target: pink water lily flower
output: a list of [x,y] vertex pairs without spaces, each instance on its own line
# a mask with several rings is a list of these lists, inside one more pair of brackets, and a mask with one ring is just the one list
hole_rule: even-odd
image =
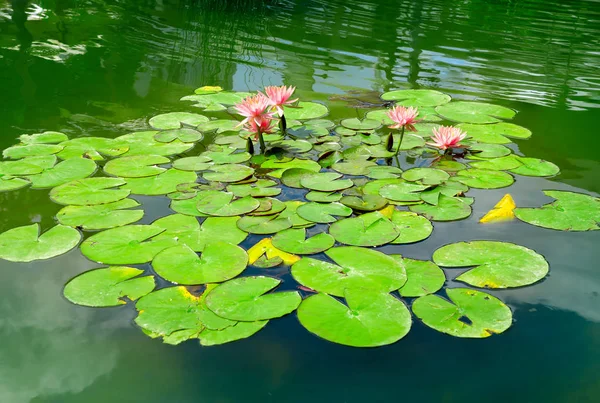
[[259,123],[261,117],[265,117],[272,118],[274,112],[269,111],[270,101],[264,94],[258,92],[258,94],[245,98],[244,100],[235,106],[235,108],[239,114],[245,117],[245,118],[238,126],[244,125],[250,121],[255,121],[255,123]]
[[283,116],[284,113],[283,106],[295,103],[299,99],[289,100],[296,88],[292,86],[287,87],[284,85],[279,87],[275,86],[269,86],[265,87],[265,93],[268,98],[270,105],[275,107],[279,116]]
[[254,138],[257,139],[259,135],[272,133],[275,128],[276,128],[275,121],[270,115],[264,114],[259,117],[249,120],[248,120],[244,126],[245,129],[254,135]]
[[461,147],[460,141],[466,137],[466,133],[460,129],[455,127],[449,126],[441,126],[433,129],[433,136],[430,138],[434,141],[426,144],[433,146],[442,150],[446,150],[450,148],[457,147]]
[[396,123],[388,128],[395,129],[399,129],[403,127],[410,131],[417,131],[413,125],[418,122],[416,118],[419,112],[416,108],[411,107],[407,108],[402,106],[396,106],[388,111],[387,116]]

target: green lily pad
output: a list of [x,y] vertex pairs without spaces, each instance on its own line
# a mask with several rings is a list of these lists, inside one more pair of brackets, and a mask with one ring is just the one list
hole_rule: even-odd
[[197,94],[184,97],[180,99],[197,102],[193,106],[205,109],[205,111],[220,111],[226,109],[225,105],[230,106],[240,103],[243,99],[253,94],[246,92],[238,92],[222,91],[222,92],[203,94]]
[[540,208],[518,208],[513,211],[517,218],[532,225],[557,230],[579,231],[600,230],[600,198],[596,198],[588,195],[563,191],[543,191],[546,195],[557,200]]
[[300,168],[309,170],[315,172],[315,173],[320,171],[321,167],[318,163],[312,160],[295,158],[291,160],[280,161],[271,159],[265,161],[261,164],[261,168],[268,169],[274,169],[274,171],[269,172],[267,175],[276,178],[281,178],[284,172],[289,169],[296,168]]
[[277,199],[269,197],[266,197],[259,199],[260,205],[257,209],[247,214],[253,216],[266,216],[273,215],[279,213],[287,207],[284,203]]
[[181,245],[168,248],[158,253],[152,262],[152,266],[157,274],[167,280],[177,284],[190,285],[222,282],[234,278],[243,272],[248,262],[248,257],[245,251],[238,246],[226,242],[207,240],[200,257],[189,246]]
[[130,194],[129,190],[121,189],[114,189],[115,187],[123,185],[126,181],[121,178],[104,178],[90,178],[77,180],[55,187],[50,192],[50,197],[55,203],[66,205],[93,205],[111,203],[124,199]]
[[424,204],[409,206],[410,210],[416,213],[422,214],[430,220],[437,221],[449,221],[460,220],[469,217],[471,214],[472,210],[469,203],[464,198],[450,197],[440,193],[438,204],[436,205]]
[[366,183],[362,188],[363,194],[380,195],[380,189],[387,185],[396,184],[402,184],[407,182],[403,180],[398,178],[387,178],[385,179],[379,179]]
[[323,203],[328,203],[335,202],[339,201],[342,197],[341,193],[333,192],[329,192],[309,191],[305,196],[306,200],[314,202]]
[[270,321],[266,320],[265,321],[243,322],[238,322],[234,325],[223,329],[217,330],[205,329],[199,334],[200,344],[204,346],[208,346],[219,345],[247,338],[253,335],[262,329]]
[[32,175],[41,173],[45,170],[53,167],[57,161],[57,157],[54,155],[47,155],[49,156],[30,157],[15,161],[6,161],[4,162],[0,161],[0,178],[2,175],[9,176],[17,176]]
[[132,199],[124,199],[116,202],[90,206],[66,206],[57,213],[57,219],[60,224],[72,227],[79,227],[86,230],[94,230],[107,229],[131,224],[141,219],[144,215],[144,211],[140,209],[134,210],[126,210],[130,208],[139,206],[138,202]]
[[264,254],[256,260],[252,265],[252,266],[264,269],[267,269],[275,267],[280,265],[283,263],[283,259],[279,256],[276,256],[272,258],[268,258],[267,259],[266,254]]
[[544,257],[525,247],[509,243],[492,241],[474,241],[470,242],[460,242],[444,246],[435,251],[433,255],[433,261],[440,266],[449,267],[474,267],[460,275],[455,279],[477,287],[488,288],[505,288],[526,286],[535,283],[547,275],[549,267]]
[[126,178],[137,178],[153,176],[163,173],[166,169],[155,165],[171,163],[169,159],[163,156],[157,155],[138,155],[140,156],[124,157],[114,159],[107,162],[104,167],[104,172],[110,175]]
[[506,187],[512,185],[514,182],[514,178],[509,174],[505,172],[472,168],[460,171],[459,171],[454,179],[470,187],[482,189],[496,189]]
[[104,160],[104,157],[113,157],[121,155],[127,152],[129,148],[128,144],[123,144],[111,138],[95,137],[82,137],[66,141],[58,144],[64,148],[56,155],[61,159],[65,160],[73,158],[89,158],[93,160]]
[[270,141],[269,145],[274,148],[276,147],[284,150],[289,153],[296,154],[305,153],[309,151],[313,148],[313,144],[305,140],[300,140],[302,139],[296,140],[288,139],[286,140]]
[[133,301],[149,293],[155,288],[155,284],[153,276],[147,276],[137,277],[144,272],[141,270],[129,267],[111,267],[91,270],[84,273],[70,280],[66,285],[63,292],[65,297],[74,304],[93,307],[106,307],[122,305],[126,303],[125,297]]
[[241,181],[249,177],[254,173],[254,169],[250,167],[244,165],[236,164],[224,164],[222,165],[214,165],[209,168],[209,171],[204,172],[203,175],[204,179],[211,181],[228,182],[228,183]]
[[335,264],[311,258],[304,257],[292,266],[291,273],[295,280],[301,284],[316,291],[338,296],[344,296],[344,290],[353,289],[383,292],[390,292],[396,290],[404,285],[407,279],[403,262],[397,260],[381,252],[370,249],[357,247],[336,247],[324,252]]
[[59,153],[64,147],[60,145],[38,144],[33,144],[29,145],[15,146],[5,149],[3,152],[3,157],[9,159],[18,159],[30,157],[34,157],[51,155]]
[[378,109],[376,110],[372,110],[368,112],[365,116],[366,118],[371,120],[375,120],[383,124],[384,125],[393,125],[395,122],[389,118],[387,114],[389,110],[390,109]]
[[448,173],[442,170],[433,168],[413,168],[406,171],[402,174],[402,178],[408,181],[413,182],[417,181],[424,185],[437,185],[446,181],[450,177]]
[[507,144],[512,141],[507,137],[522,139],[527,139],[532,135],[531,131],[521,126],[505,122],[499,122],[501,123],[487,124],[469,124],[462,123],[456,126],[468,134],[468,136],[478,142],[484,143],[503,144]]
[[295,229],[291,228],[278,233],[273,237],[272,242],[276,248],[288,253],[297,254],[314,254],[319,253],[331,248],[335,244],[335,240],[331,235],[324,233],[320,233],[309,238],[306,238],[306,230],[302,228]]
[[235,120],[221,119],[216,119],[218,120],[213,120],[199,124],[196,128],[198,130],[205,133],[210,132],[222,133],[223,132],[237,131],[241,130],[240,122]]
[[178,159],[173,162],[173,168],[185,171],[204,171],[209,169],[212,165],[210,158],[202,156],[196,156],[194,157],[187,157]]
[[511,170],[518,167],[522,165],[517,156],[513,155],[509,155],[503,157],[495,158],[479,161],[470,162],[469,165],[474,168],[480,169],[491,170]]
[[321,203],[311,202],[299,206],[296,213],[303,219],[316,223],[332,223],[336,221],[335,216],[347,217],[352,215],[352,209],[340,203],[335,202],[331,203]]
[[315,171],[302,168],[293,168],[285,170],[281,176],[281,182],[285,185],[292,188],[303,188],[300,182],[302,178],[311,175],[315,173]]
[[420,195],[422,200],[429,204],[438,205],[440,195],[444,194],[443,195],[451,197],[456,196],[463,194],[469,190],[469,187],[461,183],[454,180],[450,180],[435,187],[422,192]]
[[234,200],[233,201],[234,193],[218,191],[206,191],[198,200],[196,206],[197,210],[202,213],[207,215],[224,217],[229,216],[236,216],[252,212],[261,206],[259,201],[249,196]]
[[443,286],[446,279],[443,271],[437,265],[432,262],[405,258],[402,259],[400,255],[394,255],[394,258],[401,259],[405,267],[407,276],[407,281],[398,291],[401,296],[405,298],[414,297],[420,297],[426,295],[432,294],[440,290]]
[[516,113],[511,109],[502,106],[479,102],[458,101],[436,107],[436,112],[447,119],[459,122],[481,124],[501,122],[499,119],[512,119]]
[[380,195],[390,200],[397,202],[419,202],[421,198],[419,193],[428,188],[428,186],[415,183],[401,181],[397,181],[390,184],[382,186],[379,190]]
[[438,169],[448,172],[457,172],[466,169],[466,165],[457,161],[449,160],[440,160],[431,165],[433,166],[431,167]]
[[46,131],[46,132],[29,135],[22,135],[18,137],[20,141],[25,144],[55,144],[63,142],[68,140],[68,136],[64,133],[52,131]]
[[133,194],[142,195],[163,195],[177,191],[177,186],[184,183],[195,182],[197,178],[196,174],[193,172],[187,172],[172,168],[158,175],[139,178],[126,178],[126,184],[121,187],[121,189],[128,190]]
[[290,220],[293,228],[301,228],[313,226],[314,224],[312,221],[306,220],[301,217],[297,214],[297,209],[306,203],[299,201],[287,201],[283,203],[286,205],[286,209],[279,214],[278,218],[286,218]]
[[378,165],[373,161],[368,160],[364,159],[351,159],[349,160],[345,160],[342,162],[336,162],[330,167],[342,174],[360,176],[358,175],[366,175],[370,172],[373,167]]
[[379,212],[370,212],[357,217],[344,219],[331,224],[329,231],[338,242],[348,245],[359,246],[378,246],[386,244],[396,239],[399,235],[399,231],[393,223]]
[[166,130],[157,133],[154,137],[156,141],[164,143],[169,143],[175,140],[180,140],[181,142],[188,143],[202,141],[203,137],[202,133],[192,129],[188,128],[182,128],[180,129]]
[[325,192],[329,192],[341,190],[352,187],[354,183],[348,179],[339,179],[344,175],[332,172],[326,172],[324,173],[317,173],[302,178],[300,182],[302,186],[308,189]]
[[128,151],[121,156],[155,155],[168,156],[184,153],[194,147],[194,143],[185,143],[177,139],[167,143],[156,141],[153,137],[159,132],[155,131],[146,131],[142,132],[139,132],[127,134],[116,138],[115,141],[123,147],[128,147]]
[[512,312],[502,301],[484,292],[462,288],[454,288],[445,290],[450,301],[436,295],[429,295],[418,298],[412,305],[413,312],[425,325],[438,331],[455,337],[472,338],[484,338],[501,333],[508,329],[512,323]]
[[83,158],[73,158],[59,163],[53,167],[49,168],[38,174],[27,177],[31,181],[33,189],[51,188],[76,180],[86,178],[92,175],[96,170],[96,163],[91,160]]
[[343,127],[356,131],[367,131],[376,129],[381,127],[381,122],[377,120],[368,119],[360,120],[357,118],[347,118],[349,119],[344,119],[340,122]]
[[291,228],[292,224],[291,220],[287,218],[280,218],[275,215],[269,216],[247,216],[240,218],[237,224],[240,229],[249,233],[256,234],[270,234],[282,231],[286,229]]
[[524,176],[543,177],[556,176],[560,171],[558,166],[550,162],[535,158],[517,157],[518,161],[522,164],[518,167],[514,168],[510,170],[510,172]]
[[264,320],[281,317],[294,311],[299,305],[302,299],[299,293],[295,291],[289,291],[268,293],[280,284],[281,280],[270,277],[260,276],[233,279],[221,284],[209,293],[205,302],[209,309],[219,316],[232,320],[245,321],[253,321]]
[[284,106],[284,114],[287,120],[302,120],[316,119],[321,118],[329,113],[329,111],[327,107],[321,104],[314,102],[306,102],[300,101],[296,107]]
[[395,210],[392,215],[391,221],[396,226],[399,231],[399,236],[390,243],[396,244],[404,244],[422,241],[430,236],[433,230],[433,226],[429,220],[412,212],[402,211]]
[[73,228],[61,225],[57,225],[45,232],[41,234],[39,224],[30,225],[14,228],[6,231],[0,234],[0,259],[16,262],[30,262],[36,260],[47,259],[64,254],[74,248],[79,242],[81,238],[81,234]]
[[235,197],[244,197],[248,196],[257,197],[267,197],[276,196],[281,193],[281,188],[276,187],[277,183],[271,180],[265,179],[258,179],[256,183],[250,184],[232,184],[227,186],[227,191],[233,193]]
[[362,196],[345,196],[340,199],[340,203],[341,203],[351,208],[356,211],[366,212],[379,210],[385,207],[388,203],[387,199],[377,195],[364,195]]
[[417,90],[397,90],[384,93],[381,97],[384,100],[396,100],[398,105],[418,107],[429,107],[447,104],[451,100],[450,96],[439,91],[423,89]]
[[217,149],[212,149],[205,152],[201,154],[200,158],[207,158],[211,162],[218,165],[225,164],[237,164],[248,161],[252,156],[247,152],[237,152],[237,149],[232,147],[220,147]]
[[18,178],[8,177],[4,177],[0,176],[0,192],[12,191],[24,188],[31,184],[29,180]]
[[369,168],[368,172],[366,174],[367,177],[374,179],[382,179],[399,178],[403,171],[399,168],[394,166],[376,165]]
[[184,112],[173,112],[171,113],[167,113],[155,116],[149,120],[149,124],[155,129],[163,130],[178,129],[184,124],[191,126],[196,126],[209,121],[208,117],[199,114]]
[[370,290],[352,289],[347,289],[344,296],[347,302],[347,306],[327,294],[318,294],[311,296],[304,300],[298,309],[298,318],[301,324],[312,333],[329,341],[340,344],[356,347],[376,347],[394,343],[402,338],[409,332],[411,325],[411,315],[404,303],[389,294]]
[[151,225],[129,225],[110,229],[98,233],[85,240],[81,245],[81,250],[82,254],[91,260],[106,264],[113,264],[117,265],[126,264],[140,264],[152,261],[156,254],[169,247],[177,245],[177,241],[172,238],[165,238],[157,240],[152,238],[166,230],[163,228]]
[[[400,146],[400,150],[410,150],[416,148],[425,146],[426,142],[424,138],[418,135],[410,133],[405,133]],[[380,157],[381,158],[389,156],[387,153],[387,149],[385,149],[385,145],[381,144],[376,148],[372,148],[374,156]],[[395,150],[399,141],[401,137],[400,134],[393,133],[393,146]],[[391,152],[392,156],[393,156],[394,152]]]

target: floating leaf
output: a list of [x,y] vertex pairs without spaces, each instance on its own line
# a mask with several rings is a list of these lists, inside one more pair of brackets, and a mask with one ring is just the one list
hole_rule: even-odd
[[516,206],[515,202],[510,194],[505,194],[499,202],[487,213],[478,221],[481,223],[487,223],[494,222],[511,220],[515,218],[514,210]]
[[523,221],[536,226],[558,230],[579,231],[600,230],[600,199],[588,195],[563,191],[543,191],[548,196],[556,199],[553,203],[547,204],[539,208],[518,208],[514,211],[517,218]]
[[260,205],[259,201],[249,196],[234,200],[233,199],[233,194],[229,192],[213,191],[207,191],[198,199],[196,206],[197,210],[201,213],[216,216],[236,216],[248,213],[257,209]]
[[22,135],[18,137],[20,141],[25,144],[53,144],[60,143],[64,141],[68,140],[68,136],[64,133],[52,131],[46,131],[46,132],[29,135]]
[[236,182],[240,181],[249,177],[254,173],[254,169],[250,167],[244,165],[236,164],[226,164],[222,165],[215,165],[209,168],[209,171],[203,173],[203,178],[209,181],[230,182]]
[[458,172],[458,171],[466,169],[466,165],[456,161],[450,160],[440,160],[432,164],[432,166],[437,169],[440,169],[447,172]]
[[436,185],[440,184],[444,182],[450,177],[448,173],[444,171],[439,169],[429,168],[413,168],[406,171],[402,174],[402,178],[408,181],[413,182],[417,181],[424,185]]
[[126,178],[126,184],[121,187],[121,189],[128,190],[133,194],[142,195],[163,195],[177,191],[177,186],[184,183],[195,182],[197,178],[196,174],[193,172],[187,172],[172,168],[158,175],[139,178]]
[[309,201],[321,203],[328,203],[335,202],[339,201],[342,197],[341,193],[333,192],[329,192],[309,191],[304,197]]
[[347,306],[327,294],[318,294],[311,296],[304,300],[298,309],[298,319],[305,328],[318,336],[335,343],[356,347],[375,347],[394,343],[403,337],[409,332],[411,325],[411,317],[410,313],[404,304],[390,294],[368,290],[356,289],[346,289],[345,296],[348,306]]
[[254,234],[272,234],[286,229],[292,227],[292,222],[287,218],[279,218],[276,216],[247,216],[241,218],[237,223],[238,227],[244,231]]
[[513,155],[509,155],[502,157],[489,159],[480,161],[470,162],[469,165],[474,168],[480,169],[493,170],[510,170],[518,167],[522,165],[517,156]]
[[357,217],[344,219],[331,224],[329,232],[339,242],[347,245],[362,246],[379,246],[394,241],[399,235],[399,231],[393,223],[379,212],[370,212]]
[[300,182],[302,178],[306,177],[315,173],[313,170],[306,169],[302,168],[292,168],[285,170],[281,176],[281,182],[286,186],[294,188],[303,188]]
[[514,168],[510,170],[510,172],[521,175],[525,176],[542,177],[546,177],[553,176],[557,175],[560,171],[559,167],[549,161],[545,161],[540,159],[523,157],[517,157],[518,161],[522,164],[518,167]]
[[80,137],[63,142],[58,145],[64,148],[56,155],[61,159],[65,160],[73,158],[89,158],[95,160],[103,160],[104,156],[113,157],[121,155],[127,152],[129,148],[128,144],[123,144],[111,138],[95,137]]
[[29,176],[28,178],[32,183],[32,188],[37,189],[55,187],[70,182],[74,180],[86,178],[94,173],[96,169],[96,163],[91,160],[83,158],[74,158],[59,163],[53,167],[49,168],[38,174]]
[[511,154],[511,150],[503,145],[495,144],[476,143],[476,144],[471,145],[469,150],[471,154],[467,158],[478,159],[497,158],[507,156]]
[[340,122],[343,127],[356,131],[366,131],[373,130],[378,128],[382,125],[378,120],[366,119],[362,120],[362,121],[357,118],[347,118],[349,119],[344,119]]
[[317,119],[322,117],[328,114],[328,108],[321,104],[314,102],[306,102],[300,101],[297,107],[284,106],[284,112],[286,119],[293,120],[300,120]]
[[350,175],[366,175],[370,172],[373,167],[378,165],[373,161],[368,160],[364,159],[350,159],[342,162],[338,162],[333,164],[331,168],[343,174]]
[[501,122],[496,118],[507,119],[511,119],[515,116],[515,111],[511,109],[502,106],[479,102],[458,101],[436,107],[436,112],[447,119],[460,122],[481,124]]
[[291,291],[268,293],[280,284],[281,280],[270,277],[260,276],[244,277],[227,281],[211,291],[206,300],[207,307],[219,316],[232,320],[247,321],[254,321],[270,319],[280,317],[293,312],[299,305],[302,299],[299,293],[295,291]]
[[331,203],[318,203],[313,202],[304,204],[297,209],[297,214],[302,218],[309,221],[317,223],[331,223],[336,221],[335,216],[349,217],[352,213],[352,209],[340,203],[335,202]]
[[16,262],[30,262],[35,260],[48,259],[66,253],[75,247],[79,242],[81,238],[81,234],[73,228],[61,225],[57,225],[45,232],[41,234],[39,224],[31,224],[33,225],[24,226],[11,229],[0,234],[0,259]]
[[53,188],[50,193],[50,197],[55,203],[66,205],[93,205],[111,203],[124,199],[130,194],[129,190],[121,189],[113,189],[124,184],[125,180],[118,178],[89,178],[73,181]]
[[395,182],[391,182],[391,184],[382,186],[379,190],[380,195],[390,200],[397,202],[419,202],[421,198],[419,193],[428,188],[428,186],[419,184],[401,181],[397,181]]
[[94,261],[107,264],[139,264],[149,262],[161,251],[178,243],[174,238],[165,238],[158,240],[152,238],[164,231],[161,227],[150,225],[130,225],[111,229],[95,234],[84,241],[81,245],[81,251],[83,255]]
[[31,184],[29,181],[24,179],[8,177],[4,177],[0,176],[0,192],[11,191],[21,189]]
[[472,338],[484,338],[503,332],[512,325],[512,314],[509,308],[500,300],[484,292],[462,288],[454,288],[445,290],[450,300],[449,301],[436,295],[429,295],[418,298],[412,305],[412,309],[416,316],[420,318],[425,325],[443,333],[457,337]]
[[156,273],[165,279],[177,284],[190,285],[222,282],[233,278],[242,273],[248,264],[248,257],[245,251],[238,246],[225,242],[208,240],[204,247],[200,257],[191,249],[187,246],[183,245],[167,248],[156,255],[151,263]]
[[[251,158],[251,154],[247,152],[237,152],[236,153],[237,149],[232,147],[221,147],[215,150],[210,150],[205,152],[201,154],[201,158],[207,158],[211,162],[218,165],[223,164],[238,164],[247,161]],[[240,136],[235,136],[238,138]]]
[[126,178],[139,178],[157,175],[162,173],[167,169],[155,165],[171,163],[169,159],[163,156],[157,155],[141,155],[139,156],[125,157],[117,158],[106,163],[103,170],[108,174],[115,176]]
[[277,248],[286,252],[294,254],[314,254],[322,252],[330,248],[335,244],[335,239],[330,235],[325,233],[321,233],[306,239],[306,230],[303,228],[295,229],[291,228],[280,232],[275,235],[272,240],[272,244]]
[[397,178],[401,176],[402,172],[400,168],[393,166],[377,165],[369,168],[368,172],[367,172],[366,176],[373,179],[382,179]]
[[263,321],[245,322],[238,322],[234,325],[223,329],[217,330],[206,329],[201,332],[199,336],[201,345],[206,346],[220,345],[250,337],[262,329],[269,322],[267,319]]
[[3,155],[4,158],[13,159],[19,159],[29,157],[45,156],[50,155],[56,154],[61,151],[64,147],[60,145],[32,144],[33,145],[14,146],[4,150]]
[[122,305],[127,302],[122,298],[126,296],[129,300],[133,301],[151,292],[155,287],[154,277],[150,276],[137,277],[144,272],[141,270],[129,267],[111,267],[107,268],[96,269],[88,271],[70,280],[66,285],[63,292],[65,297],[72,303],[85,306],[96,307],[106,307]]
[[57,157],[53,154],[48,156],[30,157],[15,161],[10,161],[0,162],[0,178],[2,175],[9,176],[17,176],[32,175],[41,173],[45,170],[53,167],[57,161]]
[[470,187],[482,189],[495,189],[509,186],[514,182],[514,178],[509,174],[505,172],[471,168],[470,169],[459,171],[454,179]]
[[548,272],[548,264],[544,258],[532,250],[515,244],[492,241],[472,241],[455,243],[439,248],[433,255],[433,261],[440,266],[449,267],[460,267],[477,266],[457,276],[456,280],[478,287],[495,288],[521,287],[535,283],[545,277]]
[[269,176],[276,178],[281,178],[282,175],[286,170],[294,168],[301,168],[309,170],[315,172],[320,172],[321,166],[317,162],[310,160],[295,158],[294,159],[285,161],[267,160],[261,164],[261,168],[268,169],[276,169],[273,171],[268,173]]
[[181,98],[181,100],[187,100],[197,102],[193,106],[199,107],[204,109],[207,111],[218,111],[226,109],[224,105],[234,105],[240,102],[245,98],[253,94],[246,92],[236,92],[223,91],[214,93],[192,95]]
[[351,208],[356,211],[366,212],[371,211],[379,210],[385,207],[389,203],[386,199],[380,196],[376,195],[365,195],[363,196],[345,196],[340,199],[340,203],[341,203]]
[[301,217],[297,214],[297,209],[306,203],[299,201],[287,201],[283,203],[286,205],[286,209],[279,214],[279,218],[287,218],[291,221],[294,228],[301,227],[309,227],[314,225],[313,221],[306,220]]
[[433,262],[403,258],[399,255],[393,255],[397,259],[401,259],[405,267],[407,276],[407,281],[398,291],[401,296],[405,298],[410,297],[418,297],[435,293],[443,287],[446,279],[443,271]]
[[115,141],[123,147],[128,147],[128,151],[122,156],[154,155],[169,156],[179,154],[189,150],[194,147],[194,143],[184,143],[177,139],[171,142],[165,143],[154,140],[154,136],[159,132],[155,131],[145,131],[143,132],[139,132],[127,134],[116,138]]
[[61,224],[73,227],[79,227],[86,230],[96,230],[112,228],[130,224],[140,220],[144,215],[144,211],[140,209],[136,210],[125,210],[130,208],[139,206],[138,202],[132,199],[124,199],[116,202],[91,206],[66,206],[57,213],[57,221]]
[[464,198],[450,197],[440,193],[438,204],[436,205],[423,204],[419,205],[414,205],[409,207],[411,211],[422,214],[429,219],[435,221],[451,221],[463,219],[469,217],[472,211],[469,203]]
[[276,196],[281,193],[281,188],[276,187],[277,183],[271,180],[263,179],[259,179],[258,181],[252,184],[232,184],[227,186],[227,191],[232,192],[235,197],[244,197],[248,196],[257,197],[263,197]]
[[404,244],[417,242],[425,239],[429,237],[433,230],[433,226],[429,220],[412,212],[394,210],[391,219],[392,223],[396,226],[399,231],[399,236],[390,243],[396,244]]
[[268,266],[271,267],[283,263],[287,265],[291,265],[300,260],[300,257],[283,251],[274,246],[271,238],[264,238],[248,250],[249,263],[256,266],[258,261],[266,256],[266,260],[271,261],[275,260],[277,263]]
[[511,123],[501,122],[500,123],[490,124],[460,124],[456,126],[467,133],[469,137],[478,142],[484,143],[503,144],[509,144],[511,141],[508,137],[523,139],[529,138],[532,133],[528,129]]
[[449,181],[430,189],[421,192],[420,196],[422,200],[429,204],[436,205],[439,203],[439,198],[441,194],[451,197],[461,195],[468,191],[469,187],[461,183],[454,180],[449,180]]
[[228,132],[233,131],[237,131],[241,130],[240,122],[235,120],[221,119],[216,119],[218,120],[213,120],[199,124],[196,129],[202,132],[212,132],[216,131],[216,133]]
[[336,296],[344,296],[344,291],[348,289],[368,290],[382,292],[390,292],[396,290],[404,285],[407,279],[404,264],[390,256],[371,249],[355,247],[336,247],[324,252],[335,264],[311,258],[304,257],[292,266],[291,273],[295,280],[308,288]]
[[302,186],[308,189],[325,192],[330,192],[345,189],[353,186],[353,182],[348,179],[340,179],[343,175],[332,172],[326,172],[324,173],[317,173],[302,178],[300,182]]
[[158,133],[153,137],[156,141],[164,143],[169,143],[175,140],[179,140],[182,142],[187,143],[201,141],[203,137],[202,133],[192,129],[188,128],[181,128],[183,129],[166,130]]
[[393,100],[398,101],[397,104],[406,106],[421,107],[436,106],[446,104],[452,100],[450,96],[439,91],[423,89],[416,90],[397,90],[384,93],[381,97],[384,100]]
[[197,126],[210,120],[207,117],[199,114],[184,112],[172,112],[158,115],[150,119],[149,123],[153,128],[161,130],[178,129],[182,127],[182,124],[193,126]]

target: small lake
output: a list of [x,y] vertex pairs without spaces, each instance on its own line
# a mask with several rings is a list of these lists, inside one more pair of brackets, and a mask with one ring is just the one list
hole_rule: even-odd
[[[518,206],[539,206],[552,201],[541,190],[567,190],[595,195],[600,192],[600,3],[593,0],[328,0],[234,1],[212,0],[13,0],[0,2],[0,150],[15,144],[20,135],[56,129],[74,138],[84,136],[116,137],[144,127],[148,118],[163,112],[196,110],[178,100],[200,86],[215,85],[234,91],[256,91],[267,85],[296,85],[299,97],[328,104],[334,116],[349,105],[361,106],[392,89],[437,89],[457,99],[489,102],[519,111],[512,121],[534,132],[529,140],[515,140],[514,148],[525,155],[551,161],[562,169],[553,179],[518,177],[510,191]],[[452,242],[483,239],[511,242],[536,250],[550,262],[550,275],[535,286],[490,292],[513,309],[514,325],[503,334],[484,339],[459,339],[435,331],[414,318],[411,332],[396,344],[372,349],[352,348],[327,342],[305,331],[294,314],[273,321],[251,338],[216,347],[202,347],[193,340],[173,347],[145,336],[134,324],[135,304],[99,309],[71,305],[62,295],[64,285],[74,276],[101,265],[86,259],[77,248],[57,258],[29,263],[0,262],[0,403],[192,402],[213,403],[266,402],[385,402],[399,400],[422,402],[600,402],[600,251],[600,231],[564,232],[544,229],[516,221],[486,225],[477,222],[508,190],[470,190],[476,199],[470,219],[452,223],[436,223],[432,236],[420,243],[383,247],[383,251],[428,261],[435,249]],[[61,207],[49,201],[48,190],[24,190],[0,193],[0,232],[35,222],[49,229]],[[146,212],[143,225],[169,213],[169,198],[136,196]],[[293,281],[285,266],[273,270],[288,284]],[[247,249],[256,240],[250,238],[241,245]],[[460,286],[448,277],[448,287]]]

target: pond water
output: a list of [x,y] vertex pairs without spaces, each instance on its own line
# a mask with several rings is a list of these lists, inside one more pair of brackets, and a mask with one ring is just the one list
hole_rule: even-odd
[[[551,180],[520,177],[510,190],[518,206],[537,206],[550,201],[540,190],[555,189],[600,193],[600,136],[600,3],[592,0],[558,1],[424,0],[414,1],[340,0],[236,1],[15,0],[0,2],[0,150],[11,146],[20,134],[59,129],[71,137],[90,135],[115,137],[144,126],[146,118],[165,111],[194,110],[178,100],[204,84],[240,91],[255,90],[265,85],[294,84],[302,98],[321,100],[336,110],[347,108],[346,99],[373,99],[376,94],[396,88],[434,88],[463,100],[480,100],[517,109],[514,122],[532,130],[532,138],[515,142],[522,153],[557,163],[562,173]],[[73,306],[62,297],[62,287],[73,276],[100,265],[87,260],[77,249],[51,260],[28,263],[0,262],[0,282],[3,296],[0,307],[0,402],[77,402],[374,402],[400,400],[447,402],[483,401],[564,402],[599,402],[600,304],[599,232],[568,233],[537,228],[518,221],[484,226],[476,223],[507,191],[470,191],[476,200],[471,218],[457,223],[436,223],[432,237],[414,245],[388,246],[382,250],[426,260],[441,245],[462,240],[481,239],[509,241],[534,249],[550,262],[550,275],[543,282],[527,288],[489,292],[505,301],[514,311],[514,326],[501,335],[479,340],[453,338],[434,331],[415,320],[411,332],[397,344],[375,349],[355,349],[326,342],[306,332],[293,314],[273,322],[250,339],[207,349],[192,341],[174,347],[146,337],[132,322],[136,314],[133,304],[107,310]],[[0,194],[0,231],[36,222],[48,229],[60,207],[48,201],[48,191],[25,190]],[[145,224],[167,213],[168,198],[135,197],[146,209]],[[283,269],[278,269],[284,281],[290,279]]]

